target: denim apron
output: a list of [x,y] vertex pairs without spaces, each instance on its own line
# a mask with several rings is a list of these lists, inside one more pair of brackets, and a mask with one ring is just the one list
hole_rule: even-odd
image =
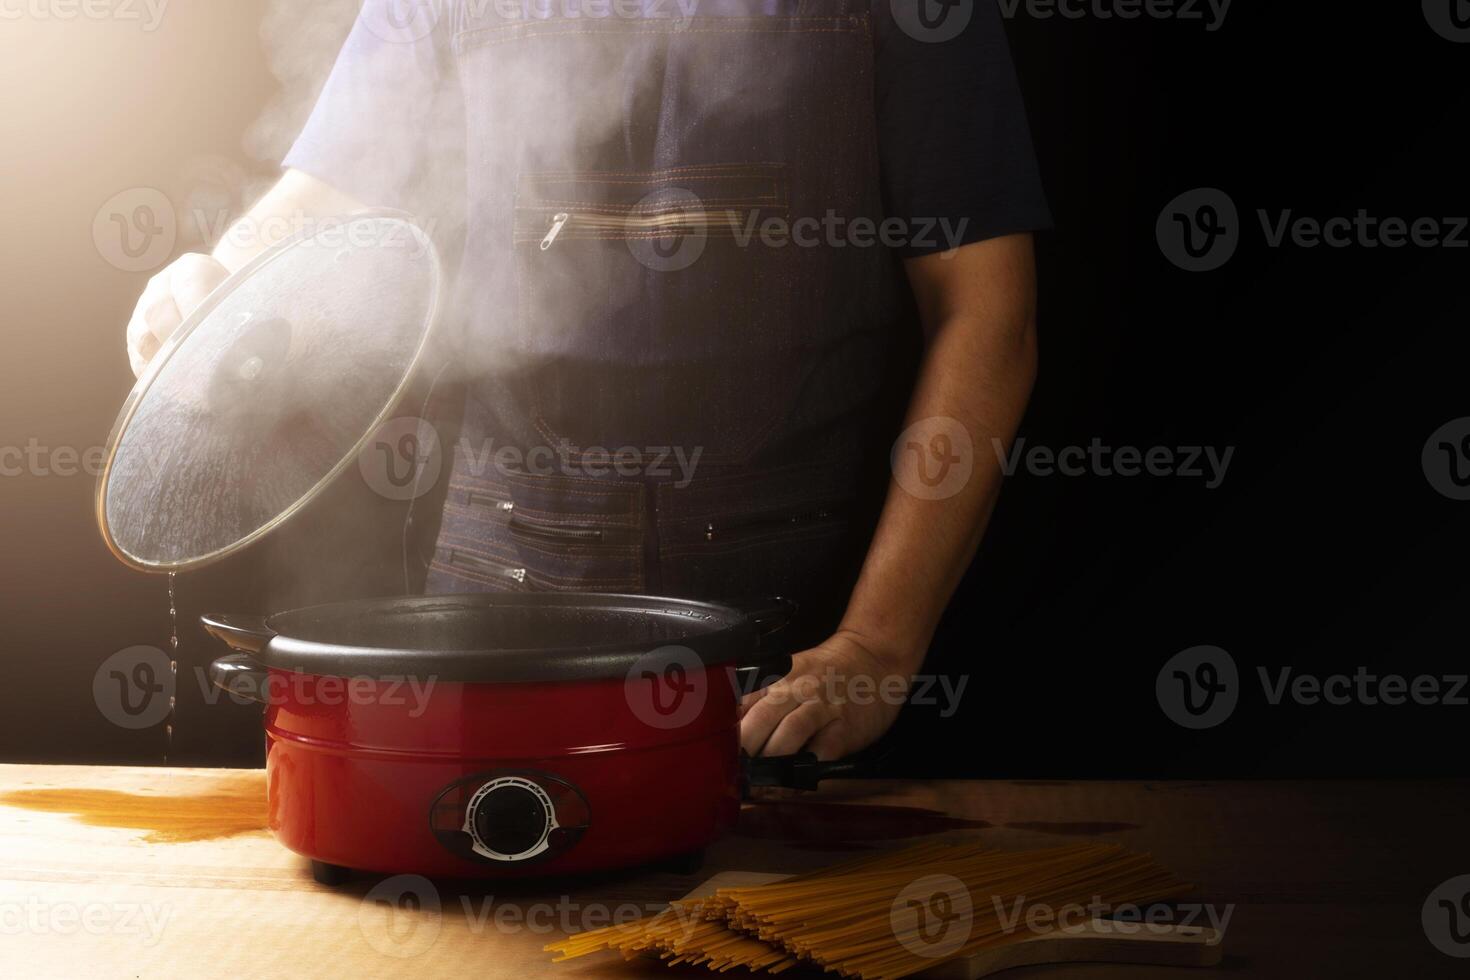
[[865,414],[882,379],[885,339],[895,319],[897,261],[865,232],[881,220],[869,0],[722,0],[703,0],[694,16],[540,16],[507,21],[492,6],[462,10],[452,38],[466,105],[470,217],[459,301],[467,326],[459,356],[473,367],[426,591],[545,590],[623,591],[709,598],[781,593],[805,601],[851,578],[864,543],[851,531]]

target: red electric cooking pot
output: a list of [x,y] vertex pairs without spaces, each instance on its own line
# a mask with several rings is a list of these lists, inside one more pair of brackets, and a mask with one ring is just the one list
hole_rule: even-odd
[[[737,695],[788,668],[759,641],[791,615],[785,602],[719,603],[614,595],[516,592],[508,594],[390,598],[343,602],[259,617],[206,616],[205,626],[237,651],[212,665],[219,686],[265,703],[270,827],[285,845],[312,858],[319,878],[332,881],[346,868],[456,875],[559,873],[623,866],[696,851],[732,825],[740,796]],[[429,236],[399,212],[371,211],[320,224],[262,254],[216,289],[168,339],[131,392],[112,431],[97,494],[98,522],[110,550],[132,568],[173,574],[212,563],[264,537],[355,466],[377,491],[391,497],[405,486],[380,472],[385,426],[422,461],[423,420],[394,416],[422,369],[442,290],[441,265]],[[847,767],[807,758],[761,761],[743,777],[750,784],[806,785]],[[417,496],[421,466],[404,498]]]
[[265,704],[269,827],[284,845],[313,859],[318,878],[335,881],[341,868],[467,876],[580,873],[693,854],[732,827],[739,809],[741,777],[737,709],[740,694],[785,673],[791,660],[761,649],[761,638],[787,622],[792,606],[780,600],[734,605],[626,595],[543,593],[404,597],[335,603],[261,617],[207,616],[205,628],[239,652],[216,661],[211,672],[217,686]]

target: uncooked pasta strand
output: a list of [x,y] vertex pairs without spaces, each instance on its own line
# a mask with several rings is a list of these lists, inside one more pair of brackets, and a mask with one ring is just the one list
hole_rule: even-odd
[[[1109,906],[1150,903],[1179,895],[1188,887],[1150,858],[1115,845],[1086,843],[1026,852],[999,851],[976,844],[931,841],[885,855],[865,856],[767,885],[720,889],[708,898],[678,901],[653,917],[578,934],[547,946],[558,962],[613,948],[628,958],[653,954],[671,965],[697,964],[719,973],[740,967],[779,973],[805,961],[843,976],[868,980],[897,980],[951,959],[1030,938],[1035,933],[1028,914],[1035,908],[1088,908],[1094,900]],[[951,912],[955,899],[966,902],[963,940],[940,956],[925,955],[931,907],[944,894]],[[935,895],[906,895],[918,882],[942,874]]]

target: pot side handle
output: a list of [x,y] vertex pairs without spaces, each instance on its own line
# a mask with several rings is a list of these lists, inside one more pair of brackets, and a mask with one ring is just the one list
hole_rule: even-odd
[[892,745],[881,742],[846,758],[825,762],[819,761],[813,752],[803,752],[793,755],[771,757],[767,756],[751,757],[742,752],[741,759],[743,798],[750,799],[749,789],[756,787],[777,787],[810,791],[817,789],[819,782],[825,779],[844,777],[867,777],[881,775],[893,753]]
[[265,616],[247,614],[207,614],[199,617],[206,631],[235,650],[244,653],[259,654],[276,634],[268,626]]
[[797,603],[786,598],[764,596],[762,597],[745,597],[732,600],[721,600],[718,604],[731,608],[745,615],[754,625],[758,636],[763,638],[787,626],[794,617],[798,609]]
[[747,787],[778,787],[803,790],[815,790],[821,780],[856,773],[860,767],[858,760],[850,759],[820,762],[812,752],[805,752],[794,755],[771,757],[744,758],[744,767]]
[[735,671],[735,681],[739,698],[776,682],[789,673],[793,664],[789,651],[773,649],[769,638],[790,623],[799,608],[796,602],[782,597],[759,596],[720,601],[720,604],[742,613],[754,626],[757,636],[757,645],[738,659]]
[[210,683],[215,687],[237,698],[262,704],[267,703],[267,684],[269,676],[268,668],[256,661],[250,654],[241,652],[222,656],[211,664],[208,673]]
[[742,658],[735,668],[734,675],[737,697],[742,698],[759,690],[769,686],[789,674],[792,668],[792,656],[786,652],[766,653],[757,651],[750,657]]

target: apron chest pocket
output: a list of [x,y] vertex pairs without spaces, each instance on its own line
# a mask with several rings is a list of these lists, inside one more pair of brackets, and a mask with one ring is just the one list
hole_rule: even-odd
[[802,343],[793,326],[800,280],[792,252],[762,243],[763,223],[787,217],[787,168],[777,162],[682,167],[650,172],[528,173],[518,180],[514,226],[518,298],[518,342],[527,365],[525,396],[540,435],[553,445],[650,452],[661,446],[701,452],[708,463],[748,459],[786,410],[799,385],[803,359],[792,355]]
[[[526,173],[518,179],[513,230],[519,286],[520,341],[527,354],[648,365],[715,358],[732,346],[746,345],[762,325],[740,302],[740,295],[762,294],[769,308],[783,305],[769,292],[784,263],[760,239],[763,222],[788,217],[786,168],[777,162],[682,167],[646,172]],[[729,330],[709,328],[724,322]]]

